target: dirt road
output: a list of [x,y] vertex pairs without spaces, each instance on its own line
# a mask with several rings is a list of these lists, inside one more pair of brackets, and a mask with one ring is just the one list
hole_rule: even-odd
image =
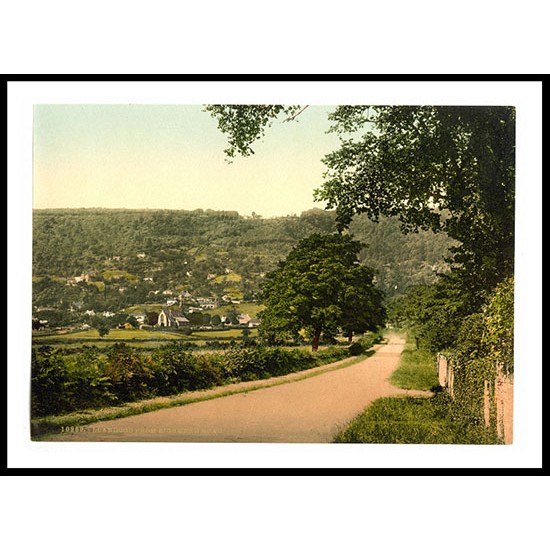
[[388,343],[376,346],[376,354],[356,364],[302,380],[262,389],[120,419],[92,424],[83,427],[88,431],[58,434],[47,439],[61,441],[158,441],[191,442],[232,442],[323,443],[332,441],[336,433],[373,401],[381,397],[404,394],[428,396],[429,392],[398,389],[389,383],[388,378],[396,368],[405,342],[397,336],[391,336]]

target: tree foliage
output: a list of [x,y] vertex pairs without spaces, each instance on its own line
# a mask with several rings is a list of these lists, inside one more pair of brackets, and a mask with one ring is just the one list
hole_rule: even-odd
[[270,341],[280,341],[290,337],[298,339],[302,330],[312,338],[312,350],[318,349],[321,333],[332,334],[339,328],[345,328],[346,332],[374,329],[385,321],[381,292],[374,287],[372,270],[358,263],[358,255],[363,245],[346,235],[324,235],[314,234],[300,242],[279,265],[278,269],[267,275],[261,298],[266,307],[261,315],[262,323],[260,327],[261,334]]
[[445,232],[460,243],[454,250],[454,263],[467,272],[468,286],[475,285],[479,291],[490,290],[502,279],[513,272],[514,231],[515,131],[515,110],[509,107],[375,107],[370,122],[366,122],[368,107],[341,107],[333,114],[334,130],[342,135],[351,131],[363,132],[359,139],[343,139],[341,148],[324,158],[328,169],[325,182],[317,197],[327,200],[329,208],[336,205],[340,224],[346,225],[355,213],[366,212],[373,220],[382,215],[398,215],[405,230],[429,229]]
[[[340,135],[341,147],[324,158],[327,169],[324,182],[316,194],[317,199],[327,201],[329,208],[336,207],[339,228],[347,227],[355,214],[366,213],[373,221],[383,216],[398,216],[405,231],[428,229],[445,232],[459,243],[454,249],[453,266],[467,275],[459,282],[475,293],[477,307],[482,294],[513,273],[515,172],[515,111],[514,107],[410,106],[338,106],[329,117],[333,124],[331,130]],[[239,135],[245,140],[239,149],[248,150],[252,142],[261,133],[257,126],[264,127],[272,116],[274,106],[241,106],[225,106],[224,117],[231,116],[235,125],[220,127],[232,141],[240,119],[245,127],[253,127],[256,131]]]
[[270,125],[271,121],[282,114],[286,114],[288,118],[292,118],[299,110],[299,106],[271,105],[208,105],[204,109],[217,119],[219,129],[228,136],[229,147],[223,151],[229,158],[233,158],[237,153],[243,156],[249,156],[255,153],[249,145],[264,136],[266,126]]
[[458,289],[447,280],[442,280],[433,285],[420,285],[413,288],[405,295],[396,297],[388,303],[388,317],[390,322],[398,326],[407,328],[416,339],[418,347],[434,352],[440,351],[452,345],[456,338],[462,319],[468,312],[470,306]]

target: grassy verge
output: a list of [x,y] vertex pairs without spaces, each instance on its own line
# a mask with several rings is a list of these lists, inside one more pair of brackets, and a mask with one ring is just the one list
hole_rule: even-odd
[[[450,398],[445,392],[437,391],[432,398],[406,396],[381,398],[377,400],[355,419],[335,437],[335,443],[417,444],[499,444],[498,439],[481,425],[466,424],[453,420]],[[390,380],[394,385],[405,389],[426,390],[437,388],[438,383],[433,354],[418,349],[408,343],[403,351],[398,369],[394,372]]]
[[48,434],[59,433],[62,429],[81,426],[96,422],[110,420],[132,416],[167,408],[175,407],[208,400],[240,393],[245,393],[265,388],[298,381],[350,366],[364,360],[366,356],[371,356],[375,351],[369,350],[363,355],[339,361],[335,364],[326,368],[319,368],[327,365],[320,365],[302,373],[295,373],[269,379],[263,381],[238,383],[225,389],[221,387],[203,391],[186,393],[173,396],[155,398],[132,403],[128,403],[115,407],[107,407],[102,409],[78,411],[67,414],[36,418],[31,421],[31,439],[37,441],[47,439]]
[[383,398],[376,401],[347,427],[344,431],[337,435],[335,442],[340,443],[373,443],[396,444],[498,444],[498,439],[481,425],[464,425],[451,420],[450,402],[445,394],[440,393],[432,398],[399,397],[391,398]]
[[433,354],[423,350],[415,349],[414,345],[408,342],[401,356],[399,365],[390,378],[390,382],[394,385],[403,389],[428,390],[438,386],[438,379],[436,369],[436,363]]

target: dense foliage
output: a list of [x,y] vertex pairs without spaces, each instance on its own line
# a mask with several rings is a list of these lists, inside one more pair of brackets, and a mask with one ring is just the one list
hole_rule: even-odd
[[[405,230],[429,229],[445,232],[459,243],[453,250],[455,269],[460,275],[454,282],[468,294],[472,313],[481,305],[485,293],[513,272],[514,248],[515,160],[515,111],[513,107],[390,106],[373,108],[348,106],[336,109],[331,118],[335,122],[333,129],[343,137],[340,149],[324,158],[329,170],[318,196],[328,201],[329,207],[336,206],[340,223],[347,226],[354,214],[366,212],[372,220],[382,215],[398,215]],[[357,132],[361,137],[343,138],[351,132]]]
[[[175,342],[158,349],[152,353],[141,353],[127,344],[115,344],[104,353],[92,348],[75,354],[66,354],[50,347],[41,347],[32,351],[32,397],[31,408],[33,417],[65,413],[72,411],[120,404],[153,397],[177,394],[182,392],[205,389],[234,382],[264,379],[300,371],[352,356],[349,347],[338,346],[326,348],[314,354],[301,349],[287,349],[254,345],[233,346],[224,353],[191,353],[183,343]],[[362,343],[361,351],[366,351],[376,339],[373,335]]]
[[[481,304],[484,294],[513,272],[514,248],[515,162],[515,108],[503,106],[348,106],[337,106],[329,117],[333,124],[331,130],[340,136],[340,148],[322,159],[328,168],[321,188],[315,193],[318,199],[327,201],[329,208],[336,207],[338,228],[348,227],[355,214],[364,213],[375,222],[382,216],[397,216],[406,232],[427,229],[444,232],[459,243],[454,249],[454,265],[461,275],[455,282],[469,292],[473,313]],[[208,107],[233,146],[232,153],[250,154],[252,143],[263,135],[264,128],[285,110],[279,105],[232,106],[226,105]]]
[[467,314],[467,305],[462,302],[460,293],[445,280],[435,285],[416,288],[406,296],[394,299],[390,305],[390,317],[394,323],[407,328],[415,338],[419,348],[432,352],[442,352],[452,364],[454,376],[453,392],[454,398],[450,413],[454,421],[476,425],[484,425],[484,391],[493,392],[496,374],[512,375],[514,368],[514,278],[510,277],[498,285],[488,296],[480,311]]
[[279,265],[278,269],[267,275],[261,298],[266,307],[261,316],[260,334],[274,343],[280,343],[289,338],[296,340],[302,330],[311,336],[313,351],[317,350],[322,333],[330,335],[342,330],[351,337],[354,332],[363,333],[369,330],[375,330],[384,323],[385,311],[382,304],[383,294],[373,285],[373,271],[367,267],[359,264],[358,257],[362,245],[350,237],[338,234],[324,235],[315,234],[300,242]]

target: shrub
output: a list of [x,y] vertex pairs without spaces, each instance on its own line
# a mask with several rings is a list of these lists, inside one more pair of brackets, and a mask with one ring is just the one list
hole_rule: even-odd
[[381,342],[383,338],[381,332],[369,332],[359,338],[358,342],[362,347],[364,352],[369,349],[375,344]]
[[338,361],[347,357],[349,357],[349,348],[330,347],[325,349],[317,351],[313,357],[317,365],[321,365],[332,362]]
[[118,399],[112,391],[111,379],[105,373],[105,362],[100,357],[96,349],[87,349],[82,353],[65,358],[67,378],[63,390],[68,410],[99,407],[114,403]]
[[146,361],[140,354],[124,343],[117,343],[112,346],[107,354],[107,360],[105,368],[105,375],[109,378],[112,385],[113,392],[120,401],[135,401],[148,395],[148,382],[153,378],[153,374]]
[[184,343],[176,342],[163,347],[156,351],[152,357],[153,370],[155,379],[155,387],[160,395],[167,395],[192,390],[196,388],[197,374],[197,366],[196,357],[191,353],[187,351]]
[[348,350],[350,355],[352,356],[356,356],[361,355],[365,351],[362,345],[358,342],[354,342],[349,346]]
[[196,364],[194,384],[194,389],[206,389],[223,384],[225,380],[224,377],[223,360],[222,356],[215,354],[202,354],[196,356]]
[[54,414],[64,412],[68,407],[64,393],[64,388],[66,380],[66,375],[64,361],[62,356],[59,351],[55,351],[50,347],[42,347],[38,350],[32,349],[31,364],[31,410],[32,414],[37,416]]

